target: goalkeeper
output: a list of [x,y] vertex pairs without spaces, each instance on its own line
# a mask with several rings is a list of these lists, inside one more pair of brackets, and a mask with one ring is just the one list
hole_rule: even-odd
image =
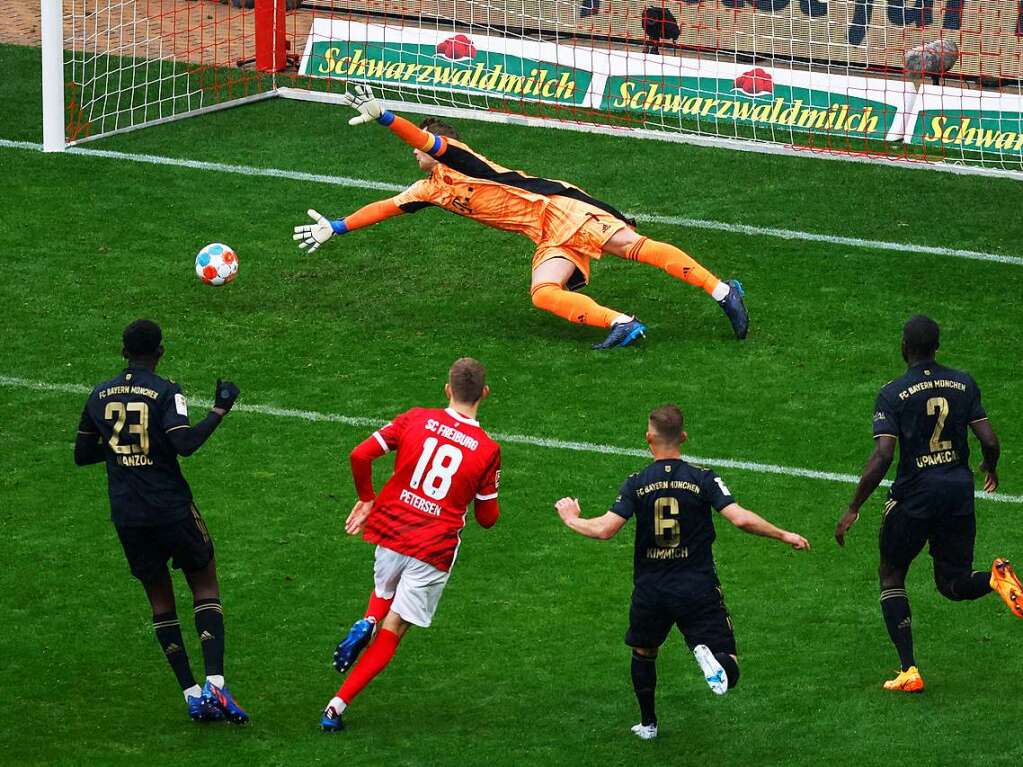
[[618,210],[566,182],[535,177],[497,165],[460,142],[453,127],[430,117],[419,127],[383,108],[366,85],[356,85],[343,99],[361,113],[348,122],[354,126],[376,120],[413,148],[420,169],[429,176],[392,198],[370,204],[344,218],[331,221],[314,210],[308,212],[314,223],[294,227],[294,239],[311,253],[334,236],[371,225],[395,216],[435,205],[488,226],[525,235],[537,245],[532,262],[531,297],[535,306],[572,322],[611,329],[606,339],[593,348],[604,349],[628,345],[645,335],[646,327],[632,315],[604,306],[576,291],[589,283],[590,260],[606,253],[656,266],[676,278],[703,289],[724,310],[738,339],[746,338],[749,323],[741,285],[737,280],[722,281],[675,246],[637,235],[634,222]]

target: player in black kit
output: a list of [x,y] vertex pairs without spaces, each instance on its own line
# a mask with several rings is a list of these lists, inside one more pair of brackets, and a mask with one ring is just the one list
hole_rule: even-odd
[[[123,332],[123,355],[129,364],[118,376],[97,385],[88,398],[80,420],[74,452],[75,464],[82,466],[106,461],[111,516],[133,575],[142,583],[152,608],[154,631],[183,691],[191,718],[200,721],[223,720],[244,724],[249,718],[226,689],[223,676],[224,624],[212,541],[178,464],[178,455],[190,456],[209,438],[233,405],[240,391],[231,381],[218,381],[214,407],[195,427],[189,424],[186,401],[179,385],[155,374],[155,369],[164,352],[161,328],[150,320],[136,320]],[[167,563],[183,571],[193,595],[195,622],[205,661],[206,681],[201,689],[193,677],[177,617],[172,583]]]
[[632,680],[643,720],[631,729],[640,739],[656,738],[658,730],[655,708],[656,658],[673,625],[677,626],[696,658],[711,689],[720,696],[736,686],[740,675],[732,624],[724,602],[712,552],[715,535],[712,509],[744,532],[780,540],[798,550],[809,550],[809,542],[800,535],[779,529],[756,514],[736,504],[724,482],[712,471],[691,465],[682,459],[680,449],[687,437],[683,429],[683,415],[677,406],[668,404],[650,412],[646,440],[655,462],[627,479],[611,509],[601,517],[583,519],[577,499],[563,498],[554,504],[562,520],[571,529],[593,539],[610,539],[634,516],[635,520],[634,588],[625,643],[632,648]]
[[904,581],[911,563],[929,541],[936,585],[941,594],[952,601],[979,599],[996,589],[1014,614],[1023,618],[1023,588],[1006,559],[995,559],[990,572],[973,570],[975,529],[973,476],[969,464],[968,427],[978,438],[983,456],[980,471],[985,474],[984,491],[993,492],[998,488],[997,465],[1001,448],[981,403],[980,389],[969,374],[937,364],[934,357],[939,345],[939,325],[929,318],[917,315],[905,323],[902,340],[902,355],[909,368],[905,375],[883,386],[877,398],[873,420],[875,448],[864,470],[850,506],[838,522],[835,535],[839,545],[844,545],[845,535],[860,516],[858,512],[888,472],[898,440],[900,464],[886,504],[879,537],[881,609],[891,639],[900,655],[901,673],[884,684],[884,689],[919,693],[925,687],[914,658],[910,607]]

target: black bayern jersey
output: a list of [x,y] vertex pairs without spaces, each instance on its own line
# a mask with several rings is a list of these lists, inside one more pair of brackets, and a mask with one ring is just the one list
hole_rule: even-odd
[[191,490],[180,469],[176,452],[167,435],[170,430],[189,427],[186,402],[179,385],[143,368],[128,368],[114,378],[97,385],[89,396],[80,420],[79,433],[100,435],[104,445],[112,520],[116,526],[151,526],[177,521],[190,514]]
[[720,511],[735,501],[721,479],[712,471],[691,465],[680,459],[657,460],[642,471],[629,476],[610,511],[627,519],[635,517],[634,581],[637,588],[652,588],[681,595],[700,594],[718,584],[712,549],[715,538],[712,510]]
[[899,462],[895,481],[892,488],[892,497],[898,499],[921,490],[939,491],[943,485],[974,485],[969,462],[968,425],[987,418],[981,402],[980,390],[970,374],[943,366],[933,361],[910,367],[903,376],[885,385],[877,397],[873,419],[873,437],[889,436],[897,438],[899,443]]

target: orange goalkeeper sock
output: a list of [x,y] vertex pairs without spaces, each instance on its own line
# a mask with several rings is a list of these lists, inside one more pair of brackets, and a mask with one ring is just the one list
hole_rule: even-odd
[[381,628],[378,632],[376,637],[367,648],[364,655],[356,664],[348,677],[338,690],[337,695],[346,705],[350,704],[366,685],[388,665],[391,660],[400,641],[400,637],[394,632]]
[[701,288],[712,296],[720,283],[719,279],[690,256],[673,245],[646,238],[640,238],[629,250],[626,255],[627,259],[650,264],[687,283]]
[[587,296],[566,290],[556,283],[540,283],[531,289],[532,302],[536,307],[552,313],[571,322],[593,326],[607,328],[611,326],[615,320],[622,316],[621,312],[602,306]]

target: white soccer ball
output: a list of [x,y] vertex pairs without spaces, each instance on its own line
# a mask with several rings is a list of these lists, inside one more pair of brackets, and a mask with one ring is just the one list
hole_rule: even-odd
[[202,248],[196,257],[195,266],[196,274],[203,283],[213,286],[220,286],[231,282],[237,275],[239,264],[237,255],[229,246],[219,243],[211,243]]

